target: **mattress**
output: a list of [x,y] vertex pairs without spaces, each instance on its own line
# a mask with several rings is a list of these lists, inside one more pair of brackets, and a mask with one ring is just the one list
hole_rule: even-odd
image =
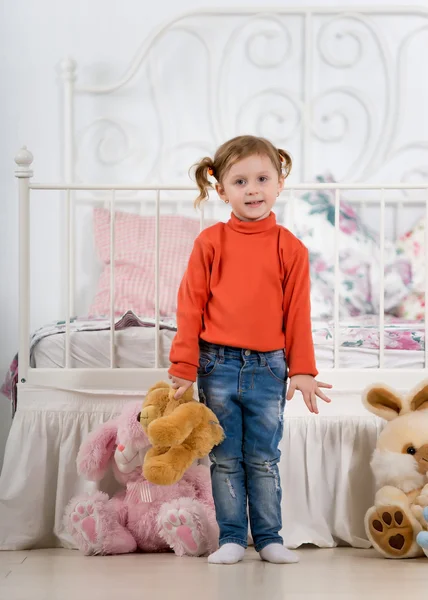
[[[115,332],[115,365],[119,368],[155,368],[155,344],[156,332],[154,328],[140,327],[129,327],[131,328]],[[98,331],[81,331],[70,333],[70,363],[72,368],[97,368],[110,367],[110,331],[106,330]],[[34,366],[41,368],[65,367],[65,334],[47,336],[40,340],[33,350],[33,358]],[[175,332],[171,330],[160,329],[159,334],[159,368],[165,368],[169,366],[169,352]]]
[[[351,322],[342,322],[339,328],[340,342],[338,367],[355,369],[366,368],[379,368],[379,338],[377,318],[371,315],[356,318]],[[423,322],[402,321],[389,316],[385,323],[385,368],[422,368],[424,364],[425,335]],[[132,326],[115,332],[115,363],[118,368],[154,368],[156,330],[145,320],[146,326]],[[108,368],[110,364],[110,331],[106,329],[88,330],[77,329],[70,334],[70,344],[71,366],[75,368]],[[34,366],[41,368],[60,368],[65,366],[65,335],[60,333],[43,336],[34,346],[32,361]],[[318,369],[322,370],[334,367],[334,324],[328,320],[314,320],[313,325],[313,336]],[[159,366],[166,369],[169,365],[169,351],[175,334],[174,327],[170,320],[168,327],[159,330]]]

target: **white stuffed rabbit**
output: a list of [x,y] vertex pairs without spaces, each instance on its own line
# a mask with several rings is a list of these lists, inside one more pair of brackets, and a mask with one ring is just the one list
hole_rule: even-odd
[[424,383],[407,396],[401,397],[385,386],[375,386],[366,391],[363,401],[369,411],[388,421],[380,435],[371,462],[377,489],[374,506],[367,511],[365,519],[366,534],[375,548],[386,558],[411,558],[425,555],[421,546],[428,545],[428,524],[424,517],[424,508],[428,506],[428,385]]

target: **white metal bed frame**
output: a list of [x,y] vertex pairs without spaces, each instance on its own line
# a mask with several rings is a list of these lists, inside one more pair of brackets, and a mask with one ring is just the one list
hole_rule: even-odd
[[[423,20],[413,31],[407,32],[399,47],[397,68],[401,67],[402,53],[411,39],[428,29],[428,11],[420,8],[368,8],[355,9],[351,12],[337,7],[315,8],[277,8],[267,9],[228,9],[200,11],[180,16],[159,28],[147,39],[123,77],[113,84],[104,86],[76,85],[76,63],[69,58],[61,63],[64,92],[64,169],[65,183],[32,183],[32,155],[25,147],[18,153],[16,175],[19,179],[20,223],[19,267],[20,301],[19,394],[40,386],[49,388],[144,391],[155,381],[166,376],[166,371],[159,368],[159,234],[162,197],[168,191],[191,192],[194,186],[158,182],[133,185],[118,185],[114,183],[77,183],[75,170],[76,132],[75,121],[76,99],[79,94],[94,95],[109,95],[126,86],[133,79],[159,39],[174,28],[190,31],[186,19],[224,16],[244,18],[249,21],[260,17],[278,24],[282,18],[293,15],[301,17],[304,30],[303,62],[304,70],[302,95],[299,101],[302,135],[301,154],[304,179],[311,174],[312,142],[316,126],[313,115],[314,97],[313,93],[312,68],[316,45],[314,41],[315,19],[319,17],[330,19],[320,26],[322,30],[341,18],[367,26],[375,35],[380,33],[370,20],[379,15],[412,16]],[[110,369],[70,369],[70,318],[73,313],[74,285],[74,230],[72,224],[74,193],[79,191],[104,191],[110,194],[111,226],[111,265],[114,266],[114,211],[122,192],[154,192],[156,197],[156,263],[155,267],[156,309],[156,353],[154,369],[116,369],[114,361],[114,268],[111,269],[111,319]],[[29,279],[30,275],[29,218],[30,197],[32,190],[54,190],[65,193],[66,232],[64,248],[65,258],[64,313],[66,317],[66,355],[65,368],[51,369],[30,368],[29,363]],[[424,206],[428,231],[428,183],[388,182],[384,180],[352,183],[353,176],[350,172],[348,182],[319,184],[310,183],[294,184],[284,191],[280,200],[288,201],[287,212],[291,230],[296,190],[335,189],[335,285],[334,330],[339,332],[339,250],[338,246],[340,191],[371,190],[378,196],[364,202],[380,202],[381,275],[379,305],[380,309],[379,328],[380,340],[379,369],[343,369],[338,367],[340,336],[335,333],[334,345],[335,367],[320,373],[320,379],[331,382],[338,393],[355,392],[376,381],[385,381],[399,389],[413,387],[416,382],[428,376],[428,343],[425,348],[425,365],[423,369],[402,369],[394,371],[384,368],[384,255],[385,221],[387,203],[403,206],[408,204]],[[416,200],[403,197],[386,198],[386,190],[402,191],[417,190],[424,194]],[[362,47],[362,40],[358,38],[358,31],[346,30],[345,35],[355,40],[360,52]],[[386,65],[387,52],[384,40],[379,37],[379,47]],[[428,298],[428,242],[425,246],[426,270],[426,292]],[[417,140],[412,146],[424,152],[427,148],[426,143]],[[428,340],[428,302],[425,307],[425,335]],[[391,88],[394,82],[391,68],[385,66]],[[387,118],[390,127],[394,109]],[[376,174],[367,172],[367,179],[374,178]],[[354,90],[350,92],[358,99],[360,95]],[[201,212],[201,228],[205,217]],[[421,167],[413,168],[421,174]],[[318,29],[318,46],[321,37]]]

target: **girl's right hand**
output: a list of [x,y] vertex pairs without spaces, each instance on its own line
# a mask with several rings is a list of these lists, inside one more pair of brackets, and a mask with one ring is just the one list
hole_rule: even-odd
[[175,394],[175,399],[180,399],[187,390],[192,386],[194,382],[190,381],[170,375],[169,374],[169,379],[173,380],[172,381],[172,388],[177,390]]

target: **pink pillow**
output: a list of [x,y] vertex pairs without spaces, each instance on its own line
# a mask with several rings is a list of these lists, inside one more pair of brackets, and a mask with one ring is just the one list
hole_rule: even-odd
[[[114,262],[115,290],[115,314],[122,314],[130,309],[140,316],[153,317],[155,313],[155,216],[147,217],[125,212],[115,212],[115,258]],[[171,316],[176,313],[176,297],[194,242],[200,230],[199,220],[176,215],[160,216],[160,315]],[[96,296],[90,310],[90,314],[101,315],[109,315],[110,311],[110,210],[98,208],[94,210],[94,238],[98,255],[104,266],[98,285]]]

